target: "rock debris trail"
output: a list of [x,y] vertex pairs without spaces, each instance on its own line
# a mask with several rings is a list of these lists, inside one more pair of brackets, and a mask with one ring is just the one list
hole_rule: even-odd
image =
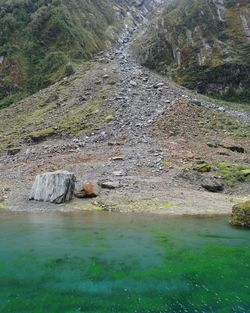
[[123,149],[126,156],[121,162],[112,162],[106,165],[106,169],[104,176],[112,172],[127,179],[129,175],[134,179],[136,174],[137,178],[140,174],[149,180],[149,176],[158,177],[158,181],[161,181],[160,177],[164,170],[164,166],[163,162],[168,158],[168,150],[161,147],[158,141],[152,134],[150,130],[159,117],[165,113],[168,107],[176,101],[188,101],[214,110],[220,112],[226,112],[245,121],[250,121],[249,116],[243,113],[225,109],[214,104],[200,99],[194,98],[191,92],[164,79],[137,63],[133,55],[131,47],[133,37],[137,30],[136,28],[123,34],[119,41],[111,51],[99,54],[95,60],[104,64],[115,61],[118,65],[120,80],[119,90],[115,97],[107,101],[106,105],[115,106],[115,119],[108,124],[101,132],[92,136],[86,141],[94,142],[113,141],[114,145],[119,145],[119,138],[126,138],[123,144]]
[[[162,81],[158,76],[154,75],[134,61],[130,54],[130,39],[133,34],[126,34],[120,40],[118,45],[113,49],[112,53],[107,53],[106,57],[107,61],[113,59],[118,62],[121,82],[117,95],[115,96],[116,106],[116,112],[114,121],[110,122],[106,128],[98,135],[93,139],[97,141],[102,140],[115,140],[124,137],[126,138],[124,147],[128,152],[124,165],[124,171],[131,175],[139,168],[143,166],[150,168],[152,173],[158,173],[163,170],[162,159],[166,156],[167,152],[160,147],[157,142],[149,133],[149,128],[157,118],[164,112],[166,108],[179,94],[173,90],[169,91],[168,83]],[[103,61],[103,55],[99,60]],[[120,168],[119,164],[116,169]],[[115,166],[112,163],[111,167]]]
[[[0,177],[6,184],[9,193],[6,203],[11,210],[58,210],[67,211],[81,209],[93,209],[92,201],[75,199],[72,203],[57,206],[47,203],[29,202],[27,196],[35,176],[44,172],[63,169],[75,173],[77,179],[85,179],[89,181],[96,181],[109,188],[103,189],[95,204],[100,205],[109,210],[115,210],[123,212],[154,212],[172,214],[180,214],[229,213],[233,203],[239,202],[237,198],[222,194],[212,194],[191,186],[187,181],[184,185],[174,178],[178,175],[178,170],[168,171],[164,170],[164,164],[170,156],[168,148],[161,145],[152,130],[157,119],[165,113],[167,108],[179,101],[187,101],[191,103],[211,108],[218,111],[226,111],[225,109],[200,99],[194,99],[191,92],[164,79],[136,63],[131,51],[131,47],[133,36],[137,29],[135,28],[122,35],[118,42],[110,51],[102,52],[96,56],[94,62],[98,67],[103,79],[111,79],[113,74],[116,93],[103,101],[102,106],[112,109],[114,116],[97,131],[71,139],[49,140],[31,147],[27,147],[16,156],[3,158],[4,169]],[[54,120],[60,116],[60,110],[70,110],[79,100],[74,99],[90,97],[89,92],[95,89],[96,72],[94,77],[90,77],[91,86],[79,85],[73,85],[71,89],[74,93],[74,98],[69,98],[64,104],[62,99],[58,109],[50,119]],[[248,121],[249,116],[236,112],[227,112]]]

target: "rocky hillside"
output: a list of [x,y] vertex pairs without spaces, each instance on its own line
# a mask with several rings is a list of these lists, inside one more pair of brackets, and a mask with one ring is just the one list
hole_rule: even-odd
[[96,52],[109,46],[116,38],[121,29],[132,24],[140,18],[142,14],[156,4],[158,0],[128,0],[124,1],[118,0],[73,0],[69,1],[63,0],[14,0],[8,1],[0,0],[0,107],[6,106],[59,80],[66,75],[71,74],[78,63],[91,58]]
[[135,47],[141,63],[162,73],[167,75],[184,86],[208,94],[229,100],[249,102],[250,94],[250,0],[174,0],[167,3],[164,9],[157,12],[150,24],[146,25],[136,40]]

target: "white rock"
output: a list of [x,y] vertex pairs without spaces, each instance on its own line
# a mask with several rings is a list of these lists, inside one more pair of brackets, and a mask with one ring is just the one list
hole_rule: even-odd
[[66,202],[72,199],[73,194],[75,185],[75,175],[67,171],[57,171],[55,172],[50,172],[42,174],[37,176],[33,185],[29,196],[29,200],[44,201],[58,204]]
[[136,87],[137,86],[137,82],[132,80],[131,79],[130,84],[131,86]]

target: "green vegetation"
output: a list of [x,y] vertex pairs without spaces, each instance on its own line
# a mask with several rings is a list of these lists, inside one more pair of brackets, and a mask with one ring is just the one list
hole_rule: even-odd
[[220,162],[222,163],[216,163],[215,166],[215,171],[214,171],[217,176],[221,176],[224,180],[228,186],[233,187],[237,182],[241,182],[250,181],[249,176],[247,174],[250,169],[245,166],[247,165],[231,165],[224,162]]
[[250,137],[250,131],[248,125],[242,122],[241,120],[231,116],[222,112],[212,112],[209,110],[203,110],[203,114],[200,114],[197,119],[197,122],[200,127],[214,131],[217,131],[233,137]]
[[214,176],[222,178],[225,183],[228,187],[233,187],[236,183],[243,182],[250,182],[250,169],[248,165],[246,164],[229,164],[225,162],[204,162],[200,164],[194,169],[201,173],[210,172],[214,174]]
[[76,136],[84,132],[90,132],[98,129],[105,121],[107,122],[111,120],[110,118],[111,116],[113,120],[113,115],[111,114],[106,117],[102,115],[105,113],[102,110],[102,106],[103,100],[107,94],[111,94],[113,87],[107,87],[107,86],[102,89],[99,92],[94,98],[88,101],[85,106],[80,106],[76,108],[71,110],[68,114],[63,115],[59,121],[58,127],[61,134],[65,135],[67,134]]
[[175,0],[166,4],[165,9],[153,17],[150,25],[146,25],[145,28],[138,37],[135,46],[135,50],[141,63],[149,67],[169,76],[179,83],[191,89],[196,89],[198,92],[229,101],[240,102],[249,106],[250,92],[250,44],[243,27],[240,15],[244,16],[250,26],[250,5],[249,1],[240,2],[239,6],[237,1],[225,2],[225,8],[223,11],[218,1],[194,0]]
[[41,141],[45,139],[50,136],[52,136],[55,132],[55,130],[51,127],[49,128],[43,129],[36,131],[31,132],[29,136],[28,136],[32,141],[37,142]]
[[74,64],[92,57],[94,53],[109,46],[122,28],[122,20],[126,15],[125,5],[132,4],[130,0],[125,1],[113,0],[74,0],[70,1],[60,0],[12,0],[8,1],[0,0],[0,27],[1,31],[0,42],[0,108],[5,107],[16,101],[49,85],[74,72]]

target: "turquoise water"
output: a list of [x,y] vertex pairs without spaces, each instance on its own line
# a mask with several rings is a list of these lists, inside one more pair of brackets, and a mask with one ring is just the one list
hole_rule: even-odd
[[12,214],[1,212],[0,217],[0,313],[74,313],[79,312],[106,313],[213,313],[250,312],[250,231],[231,228],[227,223],[228,217],[206,218],[157,216],[153,215],[128,215],[104,213],[58,214]]

